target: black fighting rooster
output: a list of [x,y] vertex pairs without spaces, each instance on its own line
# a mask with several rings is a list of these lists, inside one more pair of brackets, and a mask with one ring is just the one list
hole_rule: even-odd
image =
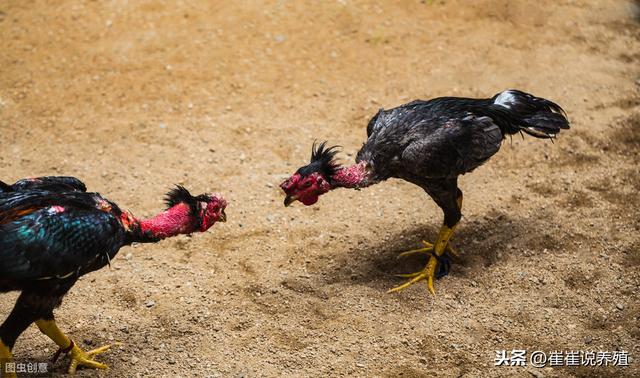
[[73,374],[79,365],[95,368],[106,368],[106,365],[93,360],[93,356],[106,350],[107,346],[85,352],[59,329],[54,320],[53,310],[60,305],[63,297],[81,276],[101,268],[110,263],[120,248],[133,242],[155,242],[174,235],[206,231],[217,221],[225,221],[226,202],[221,196],[205,194],[193,197],[185,188],[178,186],[166,195],[167,210],[150,219],[138,219],[97,193],[86,193],[84,184],[75,178],[65,177],[44,177],[22,180],[12,185],[0,184],[0,292],[17,290],[22,291],[12,311],[0,328],[0,365],[12,359],[11,351],[19,335],[33,322],[60,347],[59,352],[68,354],[72,360],[68,371]]
[[507,90],[487,99],[444,97],[427,101],[417,100],[390,110],[380,110],[369,122],[367,128],[368,139],[357,155],[355,166],[342,167],[334,161],[335,147],[325,148],[325,143],[313,147],[310,164],[301,168],[280,186],[286,192],[285,207],[297,199],[306,205],[314,204],[319,196],[335,188],[362,188],[392,178],[404,179],[423,188],[444,212],[444,221],[435,243],[425,243],[425,248],[406,252],[400,256],[418,252],[429,253],[430,257],[426,266],[422,271],[402,276],[411,280],[389,291],[401,290],[422,279],[428,279],[428,289],[434,294],[433,281],[438,266],[438,276],[446,274],[449,267],[448,252],[454,253],[448,243],[460,219],[463,195],[457,184],[457,176],[473,170],[484,163],[499,150],[502,141],[506,136],[522,132],[538,138],[551,139],[562,129],[569,129],[569,123],[562,108],[553,102],[516,90]]

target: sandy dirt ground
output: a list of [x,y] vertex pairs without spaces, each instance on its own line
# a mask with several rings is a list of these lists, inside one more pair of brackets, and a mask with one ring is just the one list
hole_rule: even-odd
[[[78,376],[258,376],[549,377],[640,376],[640,198],[640,34],[638,5],[627,1],[369,1],[165,2],[141,1],[0,1],[0,179],[10,182],[25,176],[63,174],[81,177],[90,187],[144,218],[162,209],[162,195],[176,182],[196,192],[220,191],[229,199],[228,221],[203,234],[123,248],[110,267],[81,278],[56,313],[61,326],[85,348],[117,342],[123,343],[98,358],[110,366],[108,371],[79,370]],[[448,276],[436,282],[437,296],[430,296],[423,282],[395,295],[385,291],[403,281],[393,274],[421,269],[424,259],[396,260],[398,252],[416,247],[422,238],[434,239],[443,214],[419,188],[395,179],[361,191],[340,190],[327,194],[314,207],[283,207],[279,183],[307,160],[314,138],[342,145],[341,161],[350,163],[365,137],[366,122],[379,108],[444,95],[487,97],[512,86],[556,101],[566,109],[573,126],[553,143],[529,138],[508,140],[491,162],[460,179],[465,198],[462,222],[452,240],[463,256]],[[494,367],[495,350],[629,350],[630,368],[557,367],[553,368]],[[33,326],[22,335],[14,350],[16,359],[47,359],[57,348]],[[8,315],[17,293],[0,294],[0,316]],[[66,362],[58,361],[55,372],[65,372]]]

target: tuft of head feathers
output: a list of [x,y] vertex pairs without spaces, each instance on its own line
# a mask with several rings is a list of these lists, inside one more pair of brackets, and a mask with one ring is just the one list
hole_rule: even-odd
[[181,203],[184,203],[190,205],[196,202],[196,199],[190,193],[186,188],[180,185],[177,185],[167,193],[165,197],[165,203],[168,209],[173,207]]
[[168,192],[165,196],[165,203],[168,209],[178,204],[183,203],[188,205],[195,210],[198,208],[198,202],[209,202],[211,198],[208,194],[204,194],[196,196],[191,195],[187,189],[181,185],[175,185],[175,187]]
[[202,220],[203,203],[210,203],[213,199],[223,204],[223,210],[227,202],[218,195],[203,194],[196,196],[191,195],[189,191],[184,187],[180,185],[175,185],[175,187],[168,192],[165,197],[165,203],[167,207],[167,210],[182,203],[189,205],[190,213],[193,217],[196,224],[200,224]]
[[165,202],[167,209],[172,207],[180,203],[184,203],[190,205],[197,205],[198,202],[209,202],[212,196],[208,194],[203,194],[196,196],[191,195],[187,189],[181,185],[175,185],[175,188],[171,189],[165,196]]
[[304,177],[316,172],[322,174],[326,179],[330,179],[338,170],[341,166],[334,160],[335,156],[339,151],[340,146],[336,146],[326,147],[326,141],[320,143],[314,142],[311,155],[310,162],[309,164],[298,169],[296,173],[297,173]]

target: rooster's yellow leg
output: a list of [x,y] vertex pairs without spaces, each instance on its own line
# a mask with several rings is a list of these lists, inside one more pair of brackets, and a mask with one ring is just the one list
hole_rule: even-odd
[[13,363],[13,357],[10,349],[0,339],[0,377],[15,378],[17,377],[13,368],[7,370],[7,363]]
[[429,252],[433,251],[434,255],[431,256],[426,266],[422,271],[406,275],[402,275],[402,277],[412,278],[405,283],[389,290],[388,293],[395,292],[404,289],[417,282],[423,279],[427,279],[429,291],[433,294],[436,294],[433,285],[433,281],[438,263],[438,258],[444,254],[447,248],[450,239],[455,229],[455,225],[450,228],[444,225],[441,228],[436,241]]
[[[417,253],[425,253],[430,254],[433,250],[433,244],[425,240],[422,241],[424,248],[415,249],[403,252],[398,255],[398,258],[408,256]],[[458,257],[458,253],[452,248],[448,242],[445,248],[445,252],[457,257]],[[463,199],[462,191],[460,192],[456,200],[456,203],[459,209],[462,209]],[[410,274],[400,275],[398,276],[405,277],[415,277],[418,273],[414,273]]]
[[45,334],[59,346],[59,352],[65,353],[70,357],[71,361],[68,371],[69,374],[74,374],[78,366],[82,366],[99,369],[108,369],[107,365],[97,362],[91,357],[104,352],[110,348],[110,345],[103,346],[99,348],[86,352],[82,350],[60,330],[53,319],[49,320],[40,319],[36,321],[36,323],[41,332]]

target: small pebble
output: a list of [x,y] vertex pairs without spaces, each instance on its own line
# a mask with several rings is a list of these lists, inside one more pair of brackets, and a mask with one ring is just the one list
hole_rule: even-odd
[[529,370],[528,372],[534,377],[538,378],[542,378],[544,377],[543,373],[537,370]]

